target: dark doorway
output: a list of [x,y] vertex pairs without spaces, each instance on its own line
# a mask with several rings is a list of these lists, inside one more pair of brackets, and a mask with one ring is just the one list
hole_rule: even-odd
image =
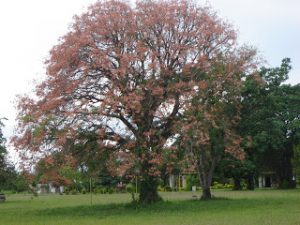
[[266,176],[265,179],[265,187],[271,187],[271,177],[270,176]]

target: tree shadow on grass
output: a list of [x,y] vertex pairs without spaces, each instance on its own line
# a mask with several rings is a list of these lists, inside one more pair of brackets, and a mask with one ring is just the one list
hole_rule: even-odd
[[105,204],[89,206],[85,205],[86,206],[62,207],[37,210],[37,215],[53,217],[62,217],[66,218],[71,217],[95,217],[99,219],[108,217],[113,216],[124,216],[151,215],[155,216],[172,214],[191,213],[200,213],[210,211],[213,213],[220,212],[224,211],[241,210],[253,207],[264,207],[265,204],[269,204],[263,199],[238,199],[216,198],[209,201],[195,200],[173,201],[166,201],[157,203],[150,205],[140,205],[131,203],[109,204]]

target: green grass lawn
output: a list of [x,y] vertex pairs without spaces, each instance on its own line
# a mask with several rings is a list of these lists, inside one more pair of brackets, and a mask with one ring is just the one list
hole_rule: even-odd
[[149,206],[136,208],[129,204],[131,199],[129,194],[93,195],[93,205],[91,206],[90,195],[47,195],[36,197],[32,197],[32,195],[8,195],[6,203],[0,203],[0,224],[7,225],[31,224],[34,225],[89,225],[93,224],[116,225],[138,225],[142,224],[151,225],[256,225],[300,225],[300,190],[290,190],[286,191],[274,190],[240,191],[226,191],[216,190],[212,192],[217,198],[211,201],[193,200],[193,192],[180,192],[160,193],[165,201],[160,203]]

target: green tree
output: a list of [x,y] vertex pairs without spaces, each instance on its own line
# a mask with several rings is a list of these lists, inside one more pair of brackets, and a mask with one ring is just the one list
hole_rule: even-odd
[[233,189],[236,190],[240,190],[243,188],[242,183],[243,180],[246,184],[246,188],[249,190],[254,190],[254,177],[256,173],[256,167],[254,163],[248,158],[248,154],[245,155],[245,159],[241,160],[235,158],[228,154],[225,154],[225,155],[221,161],[216,169],[216,173],[218,178],[224,179],[227,180],[228,178],[232,178],[234,183],[233,185]]
[[18,192],[23,191],[27,189],[27,185],[23,182],[24,178],[19,174],[17,172],[14,165],[10,163],[7,159],[7,150],[5,145],[6,141],[3,134],[2,129],[4,126],[3,120],[6,120],[6,118],[0,118],[0,189],[16,191]]
[[5,145],[6,140],[3,135],[2,129],[4,125],[3,121],[4,119],[5,118],[0,118],[0,191],[2,186],[3,187],[6,181],[6,167],[7,167],[6,163],[6,159],[5,159],[7,152]]
[[291,68],[289,59],[283,59],[280,67],[272,68],[262,68],[259,74],[247,77],[243,91],[243,104],[240,127],[240,132],[245,139],[250,138],[250,143],[246,150],[250,160],[253,161],[259,171],[271,170],[275,172],[278,178],[278,186],[284,188],[291,188],[296,186],[293,180],[293,170],[292,166],[293,148],[299,141],[299,131],[300,125],[299,121],[300,109],[300,85],[293,86],[282,83],[288,79],[288,74]]

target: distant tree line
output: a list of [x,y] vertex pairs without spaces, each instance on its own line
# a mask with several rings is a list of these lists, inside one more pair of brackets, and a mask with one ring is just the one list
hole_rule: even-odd
[[7,159],[7,154],[8,154],[6,146],[6,140],[3,135],[2,129],[4,125],[4,122],[5,118],[0,118],[0,192],[3,190],[9,190],[15,192],[20,192],[24,191],[28,189],[28,184],[25,177],[21,174],[17,172],[15,167],[14,164]]

